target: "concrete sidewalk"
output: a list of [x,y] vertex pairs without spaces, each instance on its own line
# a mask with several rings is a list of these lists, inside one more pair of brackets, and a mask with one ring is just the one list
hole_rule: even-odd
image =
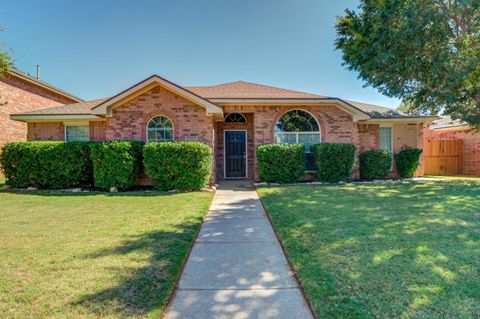
[[192,250],[181,278],[176,294],[168,308],[166,319],[236,319],[301,318],[309,319],[313,317],[298,287],[298,283],[293,276],[286,259],[255,191],[249,183],[229,181],[222,184],[216,193],[211,207]]

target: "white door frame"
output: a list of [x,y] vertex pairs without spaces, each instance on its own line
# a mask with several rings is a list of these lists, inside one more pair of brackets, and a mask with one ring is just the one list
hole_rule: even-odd
[[[224,179],[247,179],[248,177],[248,133],[247,129],[225,129],[223,135],[223,143],[224,171]],[[244,131],[245,133],[245,176],[243,177],[227,177],[226,174],[226,132],[230,132],[228,131]]]

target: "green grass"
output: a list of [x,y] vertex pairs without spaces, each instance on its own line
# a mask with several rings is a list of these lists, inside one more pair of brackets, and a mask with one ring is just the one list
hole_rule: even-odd
[[462,181],[473,181],[480,182],[480,177],[470,176],[447,176],[441,175],[443,176],[431,175],[426,175],[423,177],[434,178],[438,178],[447,180]]
[[110,194],[106,193],[87,193],[66,195],[52,192],[8,192],[2,191],[0,198],[0,318],[160,318],[175,285],[184,261],[212,197],[211,193],[180,193],[138,192]]
[[470,182],[402,182],[404,183],[354,184],[323,186],[288,186],[259,188],[259,192],[290,259],[312,305],[319,318],[480,318],[480,183]]

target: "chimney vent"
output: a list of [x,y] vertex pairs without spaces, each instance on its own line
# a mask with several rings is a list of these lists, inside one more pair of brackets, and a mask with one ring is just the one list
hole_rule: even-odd
[[37,80],[40,79],[40,66],[38,65],[36,65],[36,78]]

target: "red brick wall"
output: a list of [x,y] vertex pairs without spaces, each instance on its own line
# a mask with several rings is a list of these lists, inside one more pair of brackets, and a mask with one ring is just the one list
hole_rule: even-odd
[[[250,105],[229,105],[224,107],[225,114],[232,112],[247,113],[254,113],[253,129],[254,143],[252,153],[254,168],[256,168],[256,164],[255,147],[260,144],[270,143],[274,143],[274,126],[278,118],[284,113],[290,110],[301,109],[311,113],[319,123],[321,128],[322,142],[351,143],[358,144],[358,132],[355,124],[353,121],[352,116],[333,105],[310,105],[301,107],[295,106],[280,106]],[[254,169],[254,179],[259,180],[257,169]]]
[[106,140],[106,135],[107,121],[91,121],[90,124],[90,140],[93,141],[102,141]]
[[205,109],[163,88],[156,87],[131,101],[113,110],[112,116],[108,121],[106,132],[106,140],[124,139],[139,140],[146,141],[146,125],[151,118],[156,115],[163,115],[168,117],[172,120],[174,127],[174,136],[175,140],[186,140],[207,142],[213,146],[213,128],[212,119],[207,117]]
[[[149,121],[153,116],[160,115],[167,116],[173,122],[174,128],[174,139],[178,141],[198,141],[207,143],[214,148],[215,138],[215,134],[213,118],[207,116],[205,109],[161,87],[156,87],[119,107],[113,110],[112,117],[106,122],[105,139],[110,140],[125,139],[146,141],[146,127]],[[215,168],[209,183],[213,185],[215,180]],[[141,184],[149,184],[148,180],[142,180]]]
[[358,124],[359,142],[358,149],[360,153],[366,151],[370,150],[379,149],[379,124]]
[[[423,149],[423,131],[424,133],[423,123],[398,123],[393,125],[393,153],[396,154],[406,147],[410,147]],[[420,163],[415,175],[418,176],[423,176],[424,169],[424,165],[423,154],[420,159]],[[391,177],[397,177],[396,167],[394,163],[394,172]]]
[[0,79],[0,149],[6,142],[17,141],[25,141],[27,137],[27,124],[9,119],[10,114],[25,112],[40,109],[51,107],[74,102],[73,100],[62,97],[52,92],[27,82],[8,75]]
[[28,130],[27,141],[64,141],[64,126],[62,122],[40,122],[38,123],[28,123]]
[[424,140],[432,139],[436,140],[447,139],[456,139],[463,140],[463,174],[467,175],[476,176],[480,176],[480,134],[472,130],[456,130],[434,131],[425,128]]

